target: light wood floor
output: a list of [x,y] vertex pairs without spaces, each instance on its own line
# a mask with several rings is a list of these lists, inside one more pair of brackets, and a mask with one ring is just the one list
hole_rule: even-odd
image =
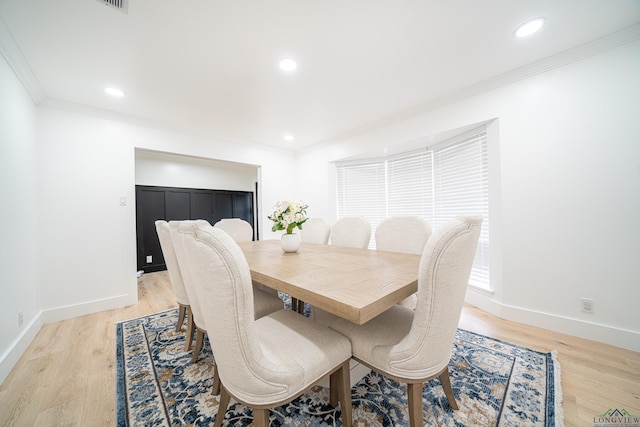
[[[139,280],[139,303],[125,308],[103,312],[45,325],[0,388],[0,426],[115,426],[115,323],[177,306],[166,272],[144,274]],[[625,409],[633,415],[640,416],[640,353],[634,352],[500,319],[468,305],[463,310],[460,327],[544,352],[557,349],[561,366],[564,416],[566,426],[593,426],[593,417],[600,415],[610,408]]]

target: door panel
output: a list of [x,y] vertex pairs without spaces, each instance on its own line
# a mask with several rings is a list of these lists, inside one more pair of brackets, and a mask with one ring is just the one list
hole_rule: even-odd
[[186,220],[191,219],[190,198],[190,192],[184,191],[165,191],[166,203],[166,216],[167,220]]
[[252,218],[253,218],[253,193],[233,193],[233,213],[234,217],[241,218],[250,223],[253,224]]
[[210,191],[206,192],[202,191],[193,191],[191,199],[191,217],[194,219],[201,219],[206,220],[211,223],[213,215],[213,200],[214,194]]
[[214,201],[213,209],[212,224],[214,224],[220,220],[224,218],[233,218],[233,202],[231,193],[223,192],[218,192],[213,195]]
[[136,194],[137,224],[137,269],[150,271],[158,268],[162,269],[165,264],[157,234],[155,227],[156,220],[165,218],[165,193],[163,190],[151,189],[137,189]]

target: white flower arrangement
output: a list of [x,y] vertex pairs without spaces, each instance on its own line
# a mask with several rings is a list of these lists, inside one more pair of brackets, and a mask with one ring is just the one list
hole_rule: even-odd
[[278,201],[275,207],[274,212],[267,218],[273,221],[272,231],[285,230],[287,234],[292,234],[294,228],[302,229],[302,224],[307,221],[306,212],[308,205],[290,200]]

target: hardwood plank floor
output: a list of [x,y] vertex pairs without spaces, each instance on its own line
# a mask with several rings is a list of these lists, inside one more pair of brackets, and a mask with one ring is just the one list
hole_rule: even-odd
[[[177,306],[166,272],[144,274],[139,280],[139,304],[44,325],[39,333],[0,388],[0,426],[115,426],[115,323],[160,311]],[[561,367],[564,417],[566,426],[593,426],[593,419],[611,408],[625,409],[633,415],[640,416],[640,353],[500,319],[469,305],[465,305],[460,323],[462,328],[545,352],[557,350]]]

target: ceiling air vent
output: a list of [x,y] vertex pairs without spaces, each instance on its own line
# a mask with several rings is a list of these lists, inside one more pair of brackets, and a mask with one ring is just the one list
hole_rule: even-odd
[[128,6],[129,0],[96,0],[99,2],[103,4],[118,10],[124,13],[128,13]]

